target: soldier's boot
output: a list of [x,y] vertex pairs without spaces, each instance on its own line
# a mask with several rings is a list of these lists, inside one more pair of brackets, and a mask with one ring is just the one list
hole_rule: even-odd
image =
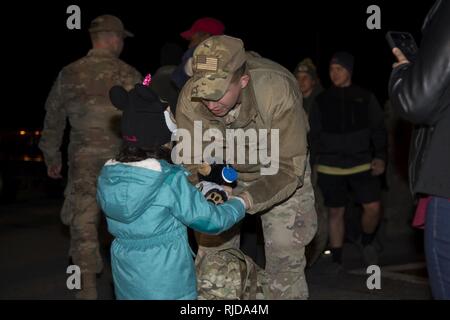
[[96,274],[94,273],[83,273],[81,279],[81,290],[80,290],[75,294],[76,299],[83,300],[96,300],[98,296],[97,294],[96,279]]

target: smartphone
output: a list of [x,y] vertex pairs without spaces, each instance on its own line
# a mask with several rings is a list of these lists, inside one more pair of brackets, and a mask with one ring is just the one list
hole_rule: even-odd
[[399,48],[410,62],[415,61],[419,49],[412,35],[407,32],[402,32],[390,31],[386,33],[386,38],[391,48],[391,49],[395,47]]

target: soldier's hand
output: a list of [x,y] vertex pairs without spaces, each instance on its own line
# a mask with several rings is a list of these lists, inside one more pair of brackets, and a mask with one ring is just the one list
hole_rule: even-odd
[[372,175],[374,176],[378,176],[384,173],[385,169],[385,164],[384,160],[378,159],[373,159],[371,163]]
[[62,165],[60,164],[56,165],[52,165],[48,166],[47,171],[48,176],[53,179],[60,179],[62,178],[61,173]]

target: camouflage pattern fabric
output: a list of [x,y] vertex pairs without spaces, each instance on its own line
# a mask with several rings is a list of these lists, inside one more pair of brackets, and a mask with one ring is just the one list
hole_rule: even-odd
[[242,41],[239,39],[226,36],[213,37],[213,36],[198,45],[193,54],[194,60],[192,65],[194,74],[192,78],[194,82],[192,86],[191,95],[193,97],[214,100],[218,100],[223,96],[229,85],[234,72],[242,66],[246,60],[246,55]]
[[109,89],[115,85],[121,85],[130,90],[142,78],[139,72],[105,50],[94,49],[89,51],[87,56],[65,67],[59,74],[50,92],[45,105],[46,113],[42,135],[39,146],[43,153],[46,164],[51,165],[61,164],[61,156],[60,149],[67,118],[71,126],[69,150],[69,163],[73,152],[84,146],[96,145],[110,147],[112,152],[116,152],[120,140],[119,131],[120,117],[121,113],[109,101]]
[[96,201],[96,189],[97,177],[105,162],[111,158],[111,154],[105,152],[100,149],[97,154],[80,152],[74,154],[73,159],[69,173],[69,182],[65,191],[65,199],[61,213],[61,218],[64,224],[70,227],[71,242],[69,255],[72,256],[73,262],[79,266],[83,273],[99,273],[104,269],[99,247],[98,232],[97,232],[100,220],[100,211]]
[[305,252],[308,268],[314,264],[324,251],[327,245],[328,241],[328,210],[325,205],[323,195],[320,189],[317,184],[317,169],[313,167],[312,178],[312,186],[314,191],[315,201],[315,205],[317,216],[317,232],[313,239],[307,246]]
[[[265,299],[307,299],[309,295],[304,270],[306,265],[305,252],[305,247],[313,238],[317,230],[317,220],[314,197],[314,193],[311,182],[311,170],[308,162],[304,178],[304,185],[300,188],[285,202],[263,213],[261,217],[265,243],[266,263],[264,277]],[[220,262],[227,263],[226,259],[214,257],[217,252],[234,248],[239,248],[240,238],[239,230],[240,224],[225,232],[215,236],[196,233],[196,237],[199,247],[196,259],[197,272],[202,277],[200,281],[206,278],[207,282],[201,284],[207,287],[216,281],[225,281],[223,277],[219,277],[226,266],[220,267],[221,272],[211,271],[212,275],[208,276],[208,271],[201,268],[210,268],[209,263],[205,263],[204,259],[213,258],[215,265]],[[236,287],[234,283],[231,288],[223,289],[222,295]],[[214,295],[221,295],[215,291]]]
[[317,229],[317,218],[314,203],[314,192],[310,181],[311,171],[308,164],[304,178],[304,185],[300,188],[285,202],[273,208],[261,216],[265,241],[266,263],[265,269],[268,275],[268,281],[269,289],[271,294],[270,299],[307,299],[309,295],[304,270],[306,263],[305,254],[305,247],[313,238]]
[[91,273],[100,272],[103,266],[99,250],[97,228],[100,217],[100,212],[96,202],[96,180],[101,168],[105,162],[116,154],[121,142],[119,133],[121,113],[109,102],[109,89],[115,85],[121,85],[129,89],[142,80],[142,76],[136,70],[105,50],[94,49],[89,51],[88,55],[62,69],[50,92],[46,104],[46,113],[42,135],[39,146],[43,153],[47,166],[60,165],[62,160],[60,149],[67,118],[71,126],[70,140],[68,152],[69,163],[68,182],[65,192],[65,200],[61,213],[61,218],[64,224],[70,226],[71,237],[70,254],[74,263],[81,268],[82,273]]
[[202,257],[198,264],[197,273],[198,300],[262,300],[266,298],[267,294],[267,277],[265,273],[253,260],[238,249],[229,248],[216,251],[213,251]]

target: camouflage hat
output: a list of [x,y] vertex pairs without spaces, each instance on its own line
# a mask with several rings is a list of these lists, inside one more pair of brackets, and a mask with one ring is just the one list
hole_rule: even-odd
[[223,97],[230,83],[234,73],[237,70],[246,62],[246,55],[243,43],[240,39],[222,35],[211,37],[198,45],[193,54],[192,69],[193,67],[193,84],[191,94],[191,98],[199,98],[209,100],[218,100]]
[[312,79],[318,79],[316,67],[310,58],[305,58],[299,63],[295,69],[294,74],[295,75],[297,76],[299,72],[304,72],[310,75]]
[[111,31],[120,33],[126,37],[134,37],[134,35],[125,29],[123,24],[121,20],[115,16],[111,15],[101,15],[93,20],[90,25],[89,32],[92,33]]

